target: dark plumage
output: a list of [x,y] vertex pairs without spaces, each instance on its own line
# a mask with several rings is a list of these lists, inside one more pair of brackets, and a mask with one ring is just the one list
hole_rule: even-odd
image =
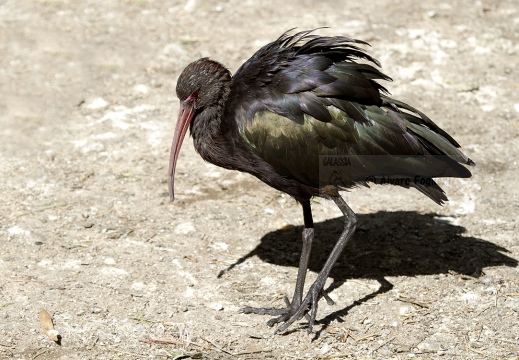
[[[193,137],[195,148],[204,159],[221,167],[250,173],[272,187],[289,194],[302,204],[305,226],[300,267],[293,298],[284,309],[261,309],[245,308],[244,312],[279,315],[268,323],[285,322],[277,331],[282,331],[309,311],[310,331],[316,315],[318,299],[323,296],[331,301],[323,291],[324,284],[334,263],[355,230],[356,216],[339,195],[339,190],[370,183],[382,183],[417,189],[439,204],[447,200],[444,192],[433,179],[437,177],[470,177],[471,173],[464,165],[473,165],[472,161],[459,150],[459,144],[448,134],[417,109],[389,97],[385,88],[376,81],[391,80],[372,65],[380,65],[359,46],[366,42],[341,36],[321,37],[305,31],[292,35],[287,33],[259,50],[232,76],[224,66],[207,58],[200,59],[187,66],[178,79],[177,92],[181,106],[172,146],[169,179],[170,197],[174,198],[174,173],[179,150],[188,127]],[[313,235],[313,222],[309,201],[313,195],[334,200],[345,216],[345,228],[329,258],[307,295],[303,299],[303,289]]]

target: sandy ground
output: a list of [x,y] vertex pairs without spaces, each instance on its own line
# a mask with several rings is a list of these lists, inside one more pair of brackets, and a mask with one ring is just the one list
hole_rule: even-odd
[[[333,359],[519,359],[519,273],[517,157],[519,150],[519,7],[516,0],[419,2],[413,0],[391,1],[148,1],[0,0],[0,192],[0,359],[190,359]],[[477,165],[472,179],[440,181],[452,201],[441,208],[416,191],[378,186],[350,191],[343,196],[359,215],[359,230],[327,283],[336,306],[321,301],[314,334],[306,334],[304,319],[279,336],[266,326],[267,317],[238,313],[242,306],[281,306],[283,295],[292,293],[297,271],[303,213],[292,199],[243,174],[226,171],[203,162],[195,153],[189,140],[184,143],[177,170],[177,202],[168,202],[166,178],[169,148],[179,104],[174,89],[179,72],[191,61],[206,55],[222,62],[234,71],[260,47],[290,28],[309,29],[323,26],[319,33],[347,35],[371,42],[370,52],[382,62],[384,72],[395,79],[388,86],[393,96],[421,109],[456,138]],[[317,199],[313,204],[317,238],[307,282],[314,280],[342,227],[341,213],[332,203]],[[51,314],[62,337],[61,346],[48,339],[40,330],[39,313],[43,307]]]

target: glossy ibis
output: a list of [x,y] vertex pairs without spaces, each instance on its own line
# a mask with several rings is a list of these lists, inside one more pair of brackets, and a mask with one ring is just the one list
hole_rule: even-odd
[[[286,307],[281,309],[261,308],[244,308],[243,312],[276,316],[268,324],[283,323],[275,332],[284,331],[291,324],[304,316],[308,319],[310,332],[315,319],[320,297],[332,302],[323,288],[331,269],[355,230],[357,217],[339,194],[339,190],[372,183],[414,187],[440,205],[448,199],[433,177],[471,177],[470,171],[461,164],[474,165],[472,161],[460,151],[458,143],[420,111],[388,96],[388,91],[376,80],[392,80],[374,66],[380,64],[360,47],[368,43],[342,36],[329,37],[314,35],[311,30],[293,34],[286,33],[273,42],[264,46],[239,68],[234,76],[221,64],[208,58],[202,58],[188,65],[179,76],[176,92],[181,104],[172,144],[169,168],[169,193],[173,202],[175,169],[180,148],[189,127],[196,151],[207,161],[221,167],[252,174],[268,185],[291,196],[302,205],[304,221],[303,244],[295,290],[291,301],[285,298]],[[303,298],[303,292],[314,232],[310,201],[315,196],[333,200],[344,214],[344,229],[318,276]]]

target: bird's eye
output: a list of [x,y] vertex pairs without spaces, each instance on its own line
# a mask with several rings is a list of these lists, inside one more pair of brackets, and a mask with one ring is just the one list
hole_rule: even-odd
[[189,95],[185,101],[186,102],[194,103],[196,100],[198,96],[199,90],[197,90],[195,91]]

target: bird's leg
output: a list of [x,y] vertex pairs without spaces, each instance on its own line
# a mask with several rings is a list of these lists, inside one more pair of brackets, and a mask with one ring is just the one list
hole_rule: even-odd
[[278,317],[270,320],[267,324],[271,326],[277,323],[285,321],[290,318],[295,311],[298,310],[301,304],[311,251],[314,234],[314,227],[310,204],[309,200],[302,203],[305,227],[302,233],[302,247],[296,284],[291,303],[285,295],[284,300],[286,304],[286,308],[282,308],[278,309],[274,308],[254,308],[248,307],[241,309],[241,312],[269,315],[278,315]]
[[345,221],[344,229],[316,280],[311,286],[308,293],[301,303],[298,309],[275,331],[276,333],[284,331],[294,322],[298,320],[311,308],[309,322],[309,327],[308,331],[311,332],[316,315],[318,306],[318,301],[322,295],[329,300],[328,296],[324,294],[323,290],[324,286],[333,266],[342,252],[347,243],[352,236],[355,230],[357,221],[356,215],[341,197],[338,196],[333,199],[344,215]]
[[[303,294],[304,287],[311,251],[314,234],[314,227],[312,213],[309,201],[302,204],[303,210],[305,228],[303,229],[302,236],[302,248],[295,288],[291,305],[294,307],[298,308],[301,303]],[[288,306],[288,302],[286,301]]]

